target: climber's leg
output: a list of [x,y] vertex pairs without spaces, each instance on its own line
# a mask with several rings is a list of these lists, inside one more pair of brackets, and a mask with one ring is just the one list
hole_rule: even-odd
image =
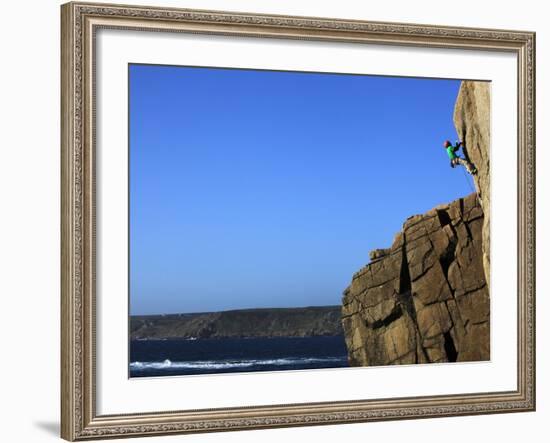
[[457,158],[457,162],[464,166],[469,174],[474,175],[478,172],[477,171],[474,165],[469,162],[465,159],[461,158]]

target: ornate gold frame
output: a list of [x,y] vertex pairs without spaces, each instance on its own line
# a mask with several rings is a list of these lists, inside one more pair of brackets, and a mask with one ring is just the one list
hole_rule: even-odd
[[[62,264],[61,287],[61,436],[70,441],[100,438],[328,424],[535,410],[535,34],[531,32],[462,28],[254,14],[81,3],[68,3],[61,7],[62,142],[61,211]],[[471,49],[513,52],[518,58],[518,371],[517,391],[457,395],[249,407],[98,416],[95,407],[95,260],[94,81],[94,37],[96,29],[107,28],[213,34],[416,46]]]

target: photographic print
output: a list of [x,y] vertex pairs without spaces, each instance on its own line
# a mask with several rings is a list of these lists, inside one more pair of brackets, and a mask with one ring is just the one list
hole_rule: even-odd
[[490,190],[490,82],[446,79],[135,64],[129,64],[129,376],[141,377],[481,361],[490,360],[489,234]]
[[535,411],[535,32],[281,15],[71,2],[61,7],[61,436],[68,440],[176,434]]

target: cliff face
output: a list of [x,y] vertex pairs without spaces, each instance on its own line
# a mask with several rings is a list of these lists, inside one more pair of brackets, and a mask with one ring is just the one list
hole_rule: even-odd
[[320,307],[257,309],[253,309],[200,313],[140,316],[132,316],[130,320],[130,338],[135,339],[212,338],[239,337],[290,337],[342,335],[341,314],[339,306],[318,306]]
[[371,262],[354,275],[350,286],[343,293],[342,320],[350,365],[357,366],[488,360],[490,355],[489,245],[490,180],[489,167],[490,119],[490,92],[488,83],[464,81],[461,86],[455,107],[454,120],[458,134],[465,144],[464,153],[478,169],[478,174],[474,177],[477,193],[435,208],[423,215],[418,215],[408,218],[390,248],[370,251]]
[[342,318],[350,365],[356,366],[489,360],[489,295],[483,271],[481,245],[483,213],[474,193],[467,197],[433,209],[427,213],[409,218],[389,249],[378,251],[378,257],[354,275],[351,284],[344,292]]
[[490,84],[487,82],[463,81],[461,85],[455,106],[454,115],[454,123],[460,138],[464,143],[463,152],[470,161],[474,163],[479,172],[474,178],[476,189],[480,198],[480,202],[485,214],[482,235],[483,265],[487,282],[490,283],[490,245],[489,238],[490,216],[490,162],[489,158],[490,152]]

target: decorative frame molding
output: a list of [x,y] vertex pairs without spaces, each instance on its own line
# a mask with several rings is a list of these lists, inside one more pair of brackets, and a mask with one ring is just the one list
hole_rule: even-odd
[[[61,6],[61,77],[62,83],[61,112],[61,171],[61,288],[61,436],[69,441],[101,438],[328,424],[527,411],[535,411],[535,34],[530,32],[371,22],[335,19],[261,15],[257,14],[82,3],[76,2]],[[179,32],[242,36],[419,46],[434,48],[456,48],[511,52],[517,55],[518,61],[518,386],[516,391],[473,394],[300,404],[100,416],[96,415],[95,400],[95,144],[94,126],[95,114],[94,37],[98,28],[109,28],[163,32]]]

